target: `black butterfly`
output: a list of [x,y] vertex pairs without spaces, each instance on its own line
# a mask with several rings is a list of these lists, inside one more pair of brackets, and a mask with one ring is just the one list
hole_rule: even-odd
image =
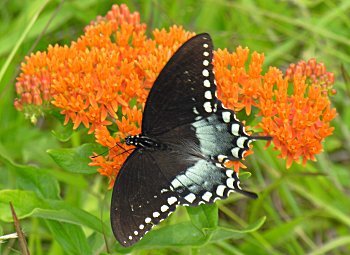
[[212,62],[213,54],[213,45],[209,34],[199,34],[184,43],[170,59],[157,78],[150,92],[144,109],[141,134],[127,137],[126,144],[137,146],[123,165],[116,179],[113,191],[111,205],[111,225],[116,239],[124,246],[130,246],[138,241],[155,225],[170,215],[178,205],[187,205],[194,206],[206,203],[212,203],[219,199],[225,198],[233,191],[255,198],[256,194],[240,189],[238,175],[232,170],[225,168],[222,164],[227,160],[239,160],[248,149],[251,141],[257,139],[269,139],[269,137],[250,136],[246,133],[242,124],[237,120],[233,111],[225,108],[216,96],[216,83],[214,75]]

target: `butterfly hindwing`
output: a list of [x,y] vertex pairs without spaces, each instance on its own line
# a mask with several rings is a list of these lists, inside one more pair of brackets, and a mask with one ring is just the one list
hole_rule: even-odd
[[168,188],[169,182],[159,169],[155,161],[148,151],[140,149],[136,149],[128,158],[121,169],[116,179],[113,191],[110,211],[112,230],[117,240],[124,246],[130,246],[138,241],[156,224],[167,217],[170,213],[174,211],[178,202],[177,194],[169,190],[166,192],[163,191]]
[[[230,169],[226,169],[222,164],[216,163],[209,159],[204,157],[200,152],[193,153],[192,145],[187,143],[181,151],[176,145],[175,149],[169,148],[169,151],[157,151],[156,154],[158,167],[166,175],[168,180],[170,180],[168,188],[164,190],[175,191],[179,198],[179,204],[181,205],[194,206],[206,203],[212,203],[219,199],[227,198],[231,192],[238,192],[255,198],[255,194],[242,190],[239,185],[240,183],[237,173]],[[169,172],[176,173],[175,175],[167,175]]]
[[163,68],[155,82],[148,96],[143,115],[142,130],[143,134],[148,135],[152,135],[164,133],[178,126],[194,122],[196,117],[204,117],[209,115],[216,110],[216,88],[214,75],[212,71],[213,46],[211,38],[208,34],[200,34],[190,39],[182,45]]
[[231,110],[223,108],[221,103],[218,99],[218,108],[216,113],[201,119],[191,124],[195,131],[195,135],[198,140],[202,153],[216,160],[220,163],[223,163],[228,160],[238,160],[243,157],[245,152],[249,149],[249,145],[253,139],[246,133],[243,125],[236,117],[235,113]]
[[183,144],[188,147],[180,149],[177,144],[168,144],[168,149],[150,152],[142,149],[135,150],[129,157],[118,174],[115,185],[113,190],[111,208],[111,221],[113,232],[120,243],[124,246],[129,246],[140,240],[152,227],[164,219],[175,210],[177,205],[195,206],[201,204],[208,203],[212,203],[219,199],[224,199],[232,192],[236,191],[249,196],[254,196],[254,194],[241,190],[237,174],[232,170],[224,168],[221,164],[215,163],[210,160],[203,158],[200,153],[192,153],[192,150],[186,150],[192,144]]

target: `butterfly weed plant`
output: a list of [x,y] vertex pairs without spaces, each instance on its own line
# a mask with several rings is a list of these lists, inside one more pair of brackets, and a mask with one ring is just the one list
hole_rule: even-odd
[[[55,45],[26,57],[16,81],[17,97],[13,105],[34,123],[40,118],[51,114],[63,116],[63,122],[74,130],[85,128],[87,134],[93,134],[96,143],[109,150],[101,154],[101,149],[85,156],[84,163],[90,158],[89,165],[97,167],[99,173],[107,178],[109,184],[106,190],[113,187],[116,177],[129,154],[130,147],[125,144],[125,140],[128,136],[141,133],[143,111],[150,90],[160,71],[180,46],[196,34],[178,26],[173,26],[167,29],[155,29],[149,37],[146,32],[146,24],[140,22],[140,14],[130,12],[127,5],[115,5],[104,17],[99,17],[86,26],[84,34],[67,46]],[[285,160],[286,169],[294,163],[305,164],[323,150],[322,141],[333,133],[334,128],[330,125],[337,113],[331,104],[330,97],[336,93],[333,87],[334,75],[326,70],[325,65],[313,59],[292,64],[284,72],[274,66],[263,72],[264,54],[250,51],[247,47],[238,46],[232,53],[226,49],[218,49],[213,51],[213,68],[217,84],[217,96],[227,108],[234,110],[241,120],[247,119],[251,120],[246,130],[248,134],[258,133],[272,138],[266,146],[278,151],[279,157]],[[220,226],[218,216],[218,207],[214,205],[187,208],[187,220],[183,222],[166,222],[157,229],[150,232],[134,247],[138,249],[174,246],[199,246],[224,240],[243,238],[247,233],[256,231],[264,222],[264,218],[238,229]],[[93,222],[88,224],[82,218],[75,222],[111,237],[110,226],[101,227],[93,216],[86,216]],[[64,168],[70,168],[67,159],[74,160],[74,156],[61,156],[62,150],[51,150],[50,154],[57,163]],[[60,208],[60,204],[40,197],[35,198],[42,204],[42,215],[54,208]],[[246,166],[240,161],[226,161],[224,166],[244,175]],[[68,222],[74,218],[74,212],[68,213],[69,209],[62,205],[62,209],[66,213],[63,217]],[[255,148],[251,145],[244,158],[248,161]],[[54,232],[60,227],[53,220],[48,227]],[[86,254],[91,254],[91,248],[84,247]],[[124,249],[118,246],[118,251],[128,251],[133,248]],[[78,149],[84,150],[88,145],[84,145]],[[274,250],[270,247],[265,247],[269,252]],[[78,212],[81,217],[85,212]]]
[[[178,47],[195,34],[175,25],[166,30],[153,30],[153,39],[146,37],[146,24],[140,23],[139,13],[131,13],[126,5],[114,5],[105,17],[100,17],[85,28],[85,34],[69,46],[49,46],[47,51],[35,53],[28,57],[21,67],[22,72],[17,79],[16,86],[18,97],[15,101],[14,106],[34,121],[51,107],[57,108],[65,116],[64,125],[71,121],[75,130],[82,125],[95,135],[97,143],[110,149],[107,156],[93,157],[91,165],[100,166],[98,171],[109,178],[110,186],[113,185],[115,177],[128,154],[122,152],[128,148],[114,145],[123,142],[126,136],[140,133],[143,108],[149,91],[159,72]],[[285,158],[288,167],[294,162],[314,160],[316,155],[322,151],[322,140],[333,133],[329,122],[336,116],[336,110],[332,108],[329,96],[333,94],[334,75],[326,70],[325,65],[312,59],[291,65],[284,73],[275,67],[270,67],[266,73],[262,71],[264,55],[239,46],[235,52],[220,49],[214,52],[214,68],[218,89],[218,98],[222,100],[225,106],[238,112],[243,110],[249,116],[252,112],[252,107],[256,108],[257,122],[251,129],[260,131],[273,137],[273,147],[280,152],[280,157]],[[112,125],[116,127],[112,133],[108,128]]]

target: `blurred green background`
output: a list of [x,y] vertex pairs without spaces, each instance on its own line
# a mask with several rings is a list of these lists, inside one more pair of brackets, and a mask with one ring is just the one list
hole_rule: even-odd
[[[88,152],[96,149],[92,144],[80,154],[72,151],[80,165],[73,169],[67,169],[56,164],[46,151],[60,152],[60,148],[75,148],[87,142],[93,142],[93,137],[87,136],[85,128],[74,132],[50,116],[39,120],[36,127],[13,107],[15,78],[18,74],[20,63],[29,52],[45,51],[49,44],[69,44],[83,34],[83,28],[98,15],[105,15],[113,4],[126,3],[132,12],[137,10],[141,16],[141,21],[147,24],[149,36],[154,28],[167,28],[174,24],[183,26],[186,30],[211,33],[216,48],[227,48],[231,50],[240,45],[265,54],[265,70],[271,65],[284,70],[291,63],[314,57],[325,63],[327,70],[335,73],[337,94],[332,99],[333,105],[337,108],[338,116],[333,122],[335,133],[324,142],[324,152],[317,156],[317,162],[308,163],[304,166],[295,164],[287,171],[285,161],[275,157],[278,153],[270,149],[264,150],[262,143],[254,146],[255,153],[245,162],[253,175],[244,183],[246,187],[259,193],[259,200],[249,200],[235,195],[219,203],[220,224],[237,229],[243,229],[266,216],[266,221],[258,230],[232,238],[195,246],[174,246],[150,250],[143,249],[133,250],[137,254],[350,254],[350,99],[350,1],[307,1],[225,1],[219,0],[189,1],[131,1],[89,0],[83,1],[1,0],[0,8],[0,235],[15,232],[10,216],[10,210],[7,201],[12,199],[22,206],[14,208],[21,217],[30,216],[20,222],[28,238],[28,246],[32,254],[83,254],[106,254],[113,253],[114,241],[109,229],[109,206],[110,194],[107,190],[107,180],[96,173],[94,169],[86,167]],[[18,240],[11,240],[0,244],[0,254],[20,254]],[[182,208],[163,225],[186,218],[186,211]],[[109,251],[105,247],[101,228],[107,228]],[[101,217],[105,223],[102,227],[99,221]],[[35,209],[29,205],[42,205]]]

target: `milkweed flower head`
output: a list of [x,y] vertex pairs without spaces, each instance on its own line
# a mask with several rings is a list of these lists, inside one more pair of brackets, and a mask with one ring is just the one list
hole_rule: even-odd
[[[15,107],[33,120],[50,108],[57,108],[65,117],[64,123],[73,122],[73,130],[82,125],[95,135],[97,143],[110,148],[108,155],[93,157],[91,165],[99,166],[99,172],[109,178],[111,187],[115,177],[127,156],[122,148],[127,149],[123,143],[126,136],[140,133],[141,129],[142,112],[149,91],[162,68],[176,50],[195,33],[186,31],[181,27],[173,26],[168,29],[154,29],[152,39],[146,36],[146,25],[140,22],[140,16],[137,12],[131,13],[125,4],[113,6],[106,16],[97,18],[86,27],[83,35],[68,46],[50,45],[46,52],[38,52],[27,57],[21,67],[21,73],[17,79],[16,88],[18,96],[14,103]],[[226,106],[249,115],[254,107],[263,120],[257,127],[266,134],[273,136],[275,148],[281,151],[281,157],[287,158],[288,166],[292,161],[314,159],[314,155],[322,151],[321,141],[332,132],[329,122],[335,115],[335,110],[331,108],[328,96],[334,79],[331,73],[327,73],[323,64],[317,64],[314,60],[290,66],[285,75],[276,68],[270,68],[266,74],[261,73],[265,55],[254,52],[251,55],[248,48],[237,47],[235,52],[220,49],[214,52],[214,68],[218,85],[218,96]],[[243,166],[240,162],[235,162],[235,170]],[[289,86],[294,86],[294,92],[289,94]],[[296,147],[298,142],[305,142],[303,147]]]
[[324,138],[332,134],[334,128],[330,126],[330,121],[336,117],[336,108],[332,108],[329,96],[336,94],[332,86],[334,82],[334,77],[333,73],[327,72],[323,63],[317,63],[316,59],[311,59],[307,62],[301,61],[297,64],[291,64],[287,70],[285,76],[276,68],[270,68],[268,72],[264,75],[263,84],[260,89],[262,95],[257,105],[263,118],[260,124],[261,128],[272,136],[275,148],[281,152],[280,157],[287,159],[287,167],[290,167],[292,163],[301,160],[304,164],[309,160],[315,161],[315,155],[322,151],[322,142]]

